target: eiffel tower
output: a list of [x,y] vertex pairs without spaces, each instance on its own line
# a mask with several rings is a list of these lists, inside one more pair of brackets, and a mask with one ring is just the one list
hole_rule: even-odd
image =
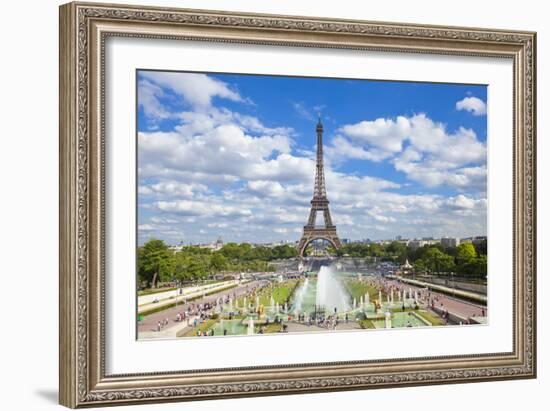
[[[323,133],[323,126],[320,117],[316,127],[317,137],[317,153],[316,160],[315,181],[313,197],[311,201],[311,208],[307,225],[304,226],[303,233],[298,246],[298,250],[301,257],[304,257],[304,253],[309,243],[318,239],[323,239],[331,243],[336,250],[342,246],[336,231],[336,226],[333,224],[328,206],[329,202],[326,194],[325,179],[323,161],[323,143],[322,139]],[[324,219],[324,226],[316,226],[316,222],[317,212],[322,212]]]

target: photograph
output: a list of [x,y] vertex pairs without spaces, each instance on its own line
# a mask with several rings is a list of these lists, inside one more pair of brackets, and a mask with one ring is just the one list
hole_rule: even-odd
[[[459,6],[452,12],[430,6],[377,4],[378,9],[323,3],[314,8],[278,2],[227,6],[225,11],[209,0],[158,5],[75,2],[60,5],[54,38],[59,53],[40,47],[44,70],[28,62],[27,83],[58,64],[58,79],[39,80],[58,94],[59,104],[48,104],[30,123],[28,113],[12,124],[36,127],[36,144],[44,144],[44,124],[58,126],[59,145],[54,153],[38,150],[35,158],[27,157],[30,140],[20,138],[23,157],[6,151],[30,178],[10,204],[20,208],[34,204],[30,218],[43,211],[42,191],[58,195],[58,218],[41,218],[58,230],[58,253],[46,253],[58,260],[59,280],[54,291],[50,280],[39,287],[41,296],[55,297],[56,321],[26,328],[29,334],[44,335],[40,326],[60,333],[53,341],[57,356],[42,348],[35,354],[57,362],[59,404],[72,408],[186,402],[241,399],[253,408],[303,408],[310,393],[323,396],[320,409],[331,409],[349,401],[385,407],[389,387],[398,407],[424,404],[430,389],[428,408],[474,408],[498,401],[518,408],[526,396],[500,396],[506,386],[537,377],[538,306],[537,115],[540,93],[537,86],[538,29],[544,34],[543,13],[532,13],[532,7],[499,10],[507,17],[499,20],[489,5],[477,4],[480,14]],[[12,241],[22,253],[14,261],[43,263],[44,257],[29,258],[27,219],[6,214],[26,241]],[[57,191],[36,182],[43,177],[39,161],[58,161]],[[27,306],[20,291],[7,293],[12,311]],[[28,96],[18,88],[15,102],[26,109]],[[522,382],[532,399],[541,383]],[[49,236],[37,250],[41,253],[54,243]],[[36,279],[46,279],[39,266]]]
[[138,68],[135,73],[136,101],[136,304],[135,322],[137,340],[274,335],[294,333],[367,332],[424,327],[479,326],[489,325],[487,259],[487,130],[488,96],[486,84],[439,83],[351,78],[327,78],[238,73],[175,71]]

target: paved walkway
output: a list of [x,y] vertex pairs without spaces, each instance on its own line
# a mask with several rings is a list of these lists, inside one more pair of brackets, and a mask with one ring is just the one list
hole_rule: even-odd
[[[251,289],[261,285],[263,281],[254,281],[249,283],[238,286],[234,288],[210,295],[193,301],[186,304],[180,304],[174,307],[155,313],[146,316],[143,320],[138,322],[138,333],[140,337],[143,336],[152,338],[154,336],[148,333],[153,332],[161,338],[164,334],[172,334],[175,330],[169,331],[170,328],[177,327],[179,334],[187,325],[187,320],[179,323],[176,319],[177,314],[189,310],[192,305],[196,306],[200,304],[211,303],[215,302],[220,297],[234,294],[237,298],[245,294]],[[157,326],[158,322],[162,322],[168,319],[168,325],[164,326],[161,331],[157,331]],[[194,317],[190,317],[190,322],[191,326]]]
[[[332,328],[328,329],[325,327],[319,326],[315,324],[309,325],[303,323],[299,323],[292,321],[284,323],[287,325],[287,332],[305,332],[334,331]],[[347,324],[344,320],[340,320],[335,330],[350,330],[361,329],[360,325],[355,321],[348,321]]]
[[184,288],[181,296],[179,293],[179,289],[138,297],[138,312],[140,313],[159,307],[173,304],[177,300],[181,301],[197,297],[207,293],[212,293],[218,290],[227,290],[229,293],[229,288],[239,284],[239,280],[232,280],[207,285]]
[[360,325],[355,321],[348,321],[347,323],[344,321],[340,321],[336,327],[336,330],[350,330],[361,329]]
[[439,309],[446,310],[451,313],[463,318],[478,317],[487,317],[487,308],[482,305],[473,303],[449,296],[442,293],[432,291],[399,282],[396,280],[383,280],[386,286],[394,286],[401,290],[408,290],[409,288],[420,293],[420,300],[431,306],[432,298],[434,301],[434,306]]
[[290,322],[286,322],[287,328],[287,332],[310,332],[327,331],[327,329],[323,327],[320,327],[314,324],[310,325],[309,325],[302,323]]

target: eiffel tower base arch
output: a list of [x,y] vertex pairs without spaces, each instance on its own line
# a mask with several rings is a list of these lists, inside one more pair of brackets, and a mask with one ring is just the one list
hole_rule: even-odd
[[311,228],[306,226],[304,228],[304,232],[300,240],[298,247],[299,254],[302,259],[306,249],[309,244],[313,241],[320,239],[328,241],[335,249],[339,249],[341,247],[341,243],[339,239],[336,231],[336,227],[332,228]]

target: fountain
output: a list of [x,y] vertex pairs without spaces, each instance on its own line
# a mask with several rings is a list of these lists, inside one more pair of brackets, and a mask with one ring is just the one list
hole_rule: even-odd
[[333,269],[329,267],[322,266],[318,274],[316,294],[316,307],[323,307],[331,313],[335,310],[338,312],[342,312],[349,311],[348,295],[347,294]]
[[385,314],[385,328],[392,328],[391,319],[391,314],[388,310]]
[[366,305],[368,305],[370,302],[370,297],[368,293],[365,294],[365,298],[364,300]]
[[247,334],[250,335],[254,335],[254,321],[252,317],[249,317],[248,324]]
[[309,280],[310,279],[306,278],[303,283],[297,291],[294,300],[294,312],[296,316],[299,315],[302,308],[303,301],[309,286]]

